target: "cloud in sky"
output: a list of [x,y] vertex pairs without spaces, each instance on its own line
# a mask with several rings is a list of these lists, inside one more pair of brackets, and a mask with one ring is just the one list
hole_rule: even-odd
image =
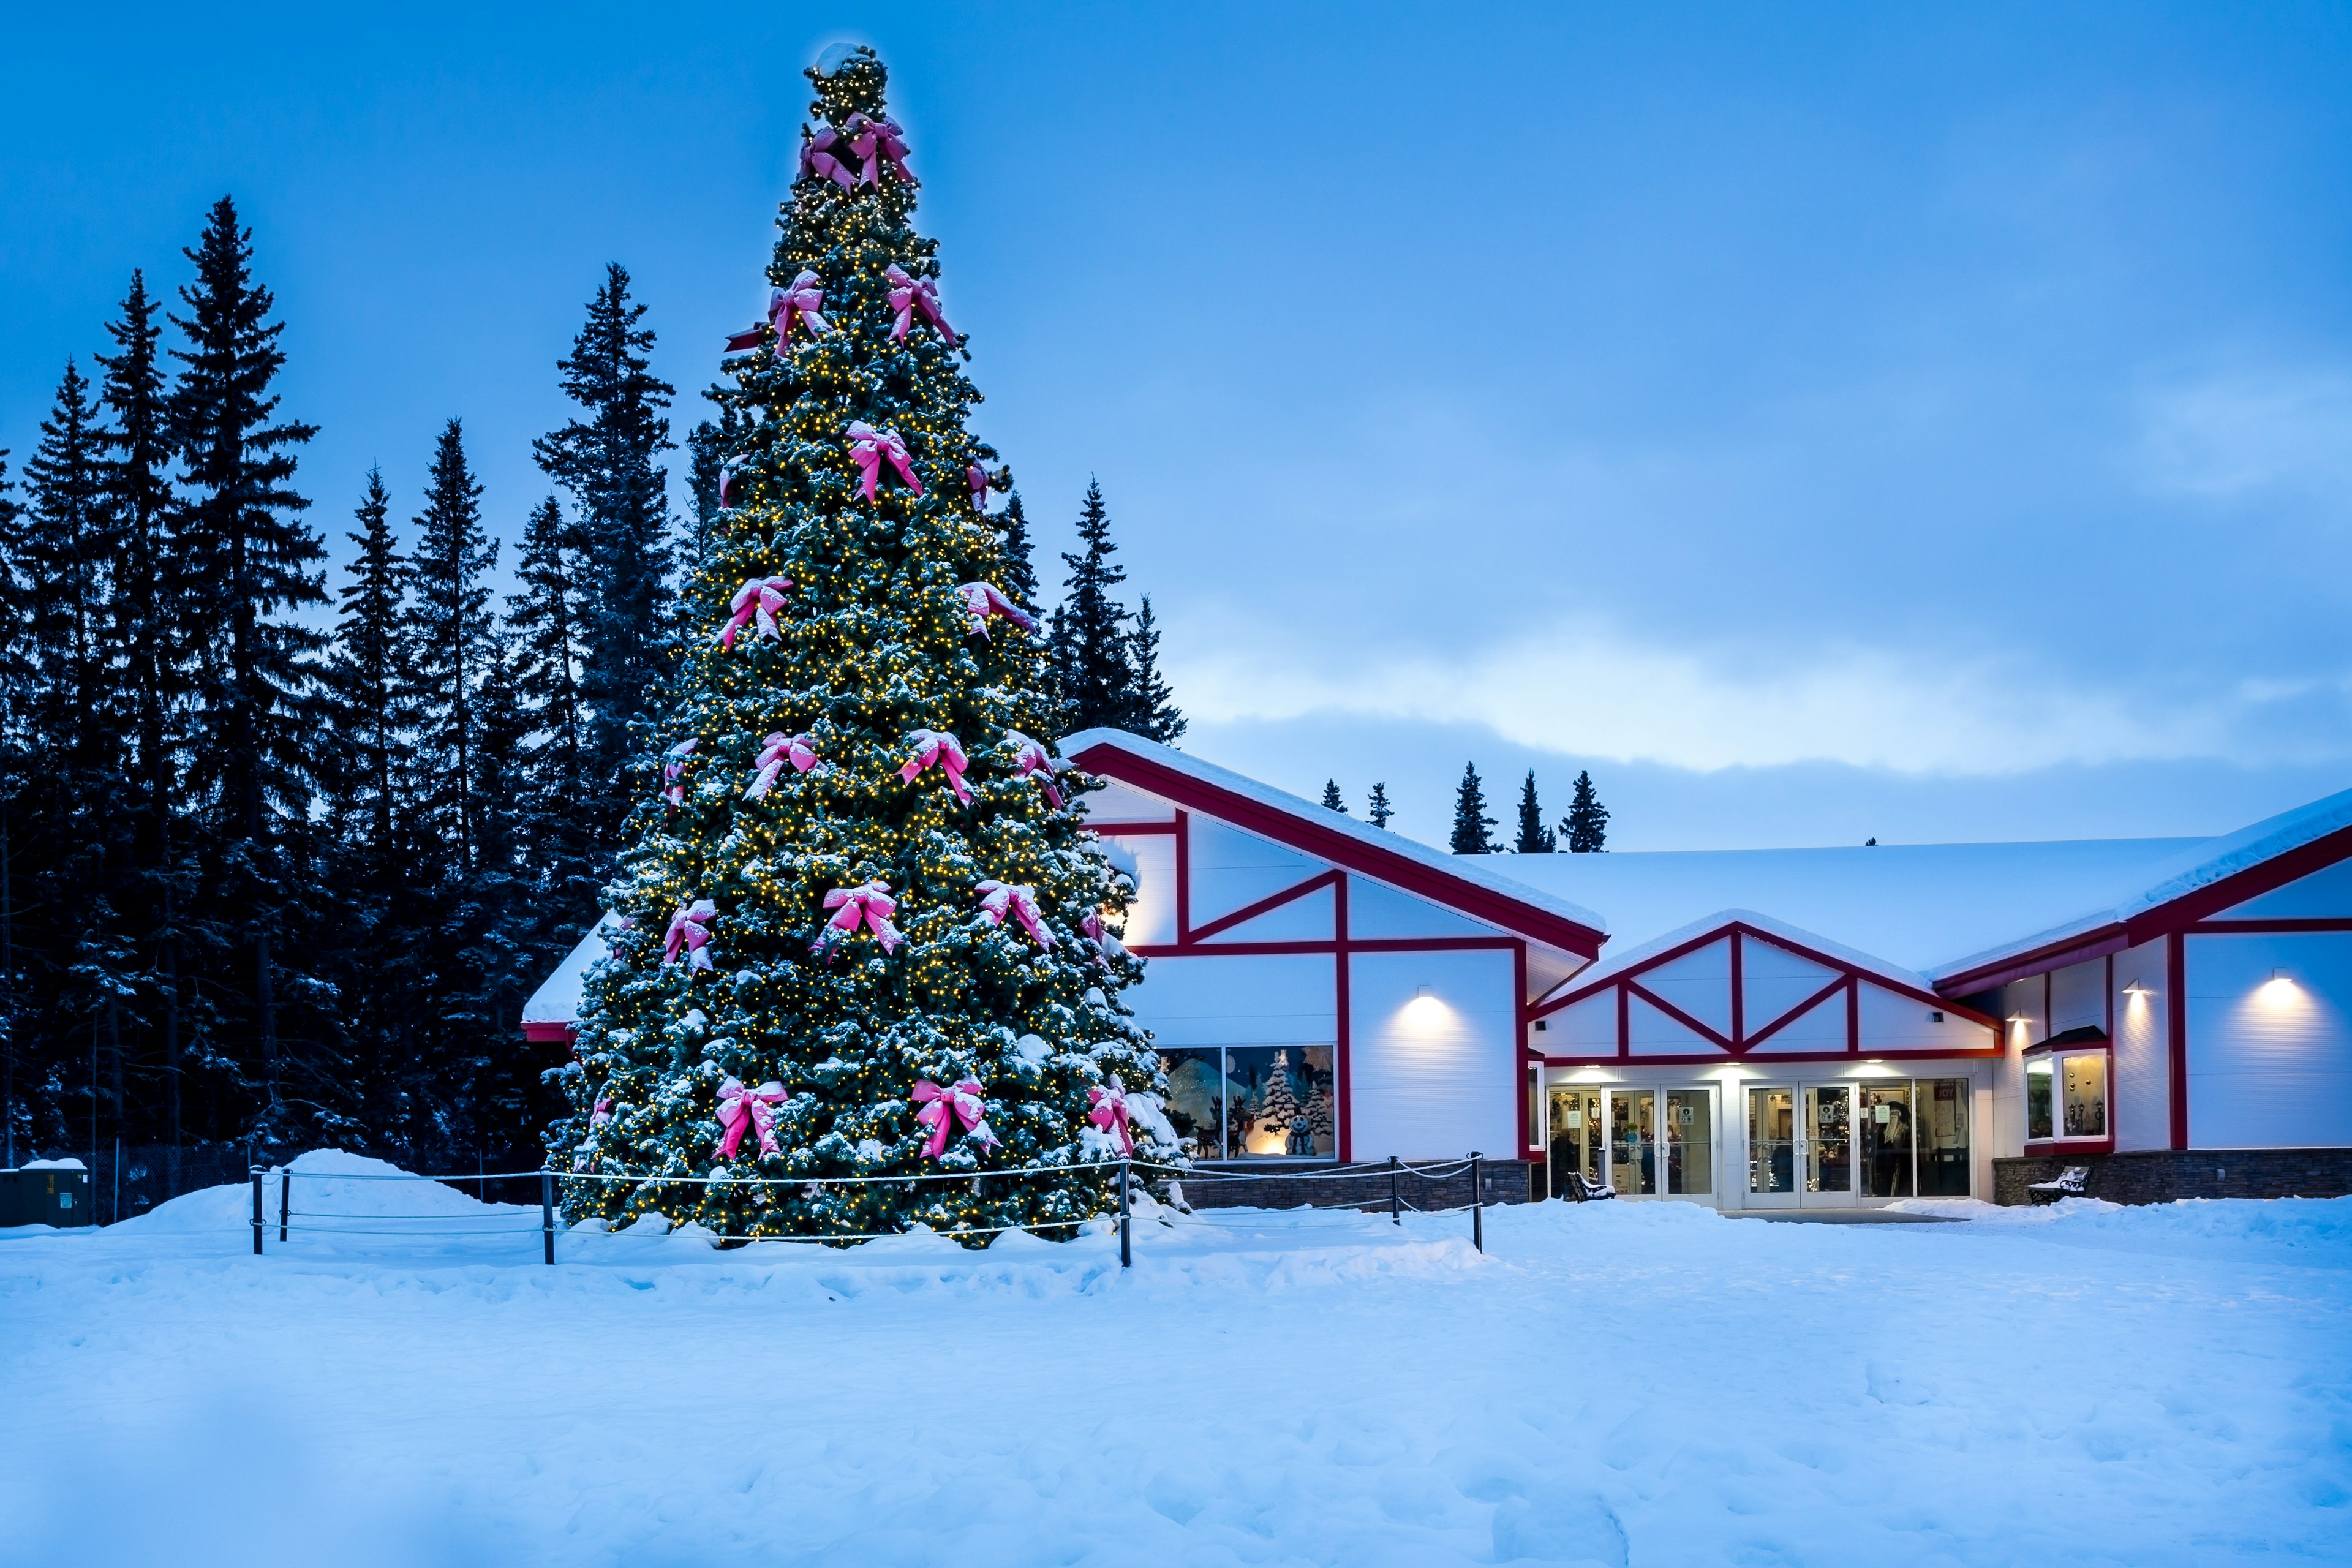
[[2155,491],[2219,502],[2239,502],[2276,494],[2310,499],[2326,506],[2337,521],[2352,516],[2352,367],[2315,366],[2302,368],[2234,371],[2162,385],[2145,393],[2142,457],[2147,482]]
[[1662,763],[1696,770],[1826,763],[1910,773],[2004,776],[2059,765],[2229,757],[2237,763],[2299,763],[2352,756],[2343,687],[2308,682],[2250,682],[2193,698],[2081,685],[1989,658],[1929,660],[1864,648],[1811,650],[1777,667],[1645,643],[1608,626],[1472,645],[1457,654],[1321,652],[1311,640],[1268,641],[1230,627],[1187,627],[1186,647],[1228,650],[1187,656],[1174,668],[1190,712],[1213,723],[1327,716],[1479,725],[1518,745],[1559,753]]

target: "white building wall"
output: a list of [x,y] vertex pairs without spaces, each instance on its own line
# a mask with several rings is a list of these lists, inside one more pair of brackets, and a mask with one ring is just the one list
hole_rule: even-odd
[[2197,1148],[2352,1146],[2352,1019],[2346,1009],[2352,997],[2352,932],[2189,936],[2186,944],[2189,1141]]
[[2113,963],[2115,994],[2113,1124],[2118,1151],[2164,1150],[2169,1146],[2170,1110],[2168,1030],[2169,989],[2165,942],[2162,939],[2116,954]]
[[1169,833],[1106,837],[1105,845],[1114,851],[1114,861],[1131,861],[1129,868],[1138,887],[1126,912],[1122,939],[1128,946],[1174,944],[1176,936],[1175,839]]
[[1148,959],[1144,983],[1125,994],[1138,1018],[1163,1048],[1234,1046],[1336,1045],[1337,1037],[1335,960],[1328,954],[1202,957],[1189,955]]
[[2079,1026],[2106,1028],[2105,958],[2099,958],[2056,970],[2050,974],[2050,1016],[2044,1037]]
[[1349,933],[1356,939],[1391,939],[1433,937],[1495,936],[1496,930],[1429,900],[1363,877],[1349,876]]
[[1328,864],[1211,818],[1193,814],[1189,820],[1189,856],[1192,874],[1190,920],[1194,930],[1242,907],[1329,870]]
[[1518,1073],[1513,956],[1504,950],[1416,953],[1357,953],[1350,957],[1351,1031],[1349,1088],[1354,1159],[1439,1158],[1477,1152],[1506,1158],[1518,1149],[1517,1113],[1524,1089]]

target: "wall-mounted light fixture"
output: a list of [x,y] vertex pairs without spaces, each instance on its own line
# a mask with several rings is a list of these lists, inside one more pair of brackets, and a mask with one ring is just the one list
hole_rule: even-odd
[[2144,1000],[2153,993],[2137,977],[2133,977],[2122,988],[2122,994],[2132,998]]

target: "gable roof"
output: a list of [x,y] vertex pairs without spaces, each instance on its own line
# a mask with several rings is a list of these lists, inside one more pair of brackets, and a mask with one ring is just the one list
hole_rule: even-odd
[[525,1003],[520,1023],[527,1040],[569,1040],[578,1021],[588,968],[608,953],[606,932],[618,927],[620,918],[607,911],[588,931]]
[[1735,930],[1770,941],[1801,954],[1826,959],[1895,989],[1918,995],[1932,995],[1929,981],[1923,975],[1870,953],[1752,910],[1727,908],[1611,955],[1580,973],[1558,994],[1561,1001],[1603,987],[1625,974],[1642,973],[1685,952],[1696,950]]
[[2352,857],[2352,790],[2347,790],[2212,839],[2197,841],[2145,871],[2119,893],[2067,918],[1940,965],[1933,973],[1947,994],[1990,988],[2015,978],[2113,952],[2183,929],[2208,916]]
[[1728,910],[1762,910],[1818,943],[1834,944],[1917,977],[2025,931],[2040,930],[2147,883],[2160,866],[2207,840],[2162,838],[1734,850],[1615,852],[1498,857],[1511,877],[1608,911],[1614,934],[1609,963],[1620,962],[1617,944],[1640,945]]
[[1446,854],[1153,742],[1120,731],[1097,728],[1076,732],[1061,742],[1062,753],[1088,772],[1097,773],[1528,939],[1591,960],[1609,936],[1603,918],[1583,904],[1514,879],[1478,858]]

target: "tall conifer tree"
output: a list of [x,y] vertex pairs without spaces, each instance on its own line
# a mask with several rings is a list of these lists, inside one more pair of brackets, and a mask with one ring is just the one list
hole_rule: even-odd
[[639,742],[661,677],[669,609],[667,480],[658,458],[672,446],[665,411],[675,389],[650,372],[654,331],[642,324],[646,307],[631,299],[629,272],[617,262],[610,264],[571,353],[560,364],[562,389],[586,414],[534,444],[539,463],[574,498],[579,620],[587,774],[581,803],[602,844],[611,844],[627,806],[622,768]]
[[292,489],[299,448],[315,435],[315,426],[278,418],[275,378],[284,364],[270,291],[252,279],[250,233],[240,227],[231,198],[216,202],[197,246],[184,253],[196,268],[196,281],[180,291],[189,315],[172,318],[188,340],[173,400],[173,441],[185,468],[178,544],[156,590],[187,605],[191,628],[185,651],[193,692],[191,786],[200,795],[216,874],[215,916],[247,943],[252,963],[247,1028],[265,1103],[273,1120],[282,1100],[277,969],[280,924],[291,903],[288,850],[307,827],[314,709],[309,662],[323,641],[301,616],[324,600],[321,543],[300,520],[309,501]]
[[1069,731],[1103,726],[1124,728],[1134,719],[1132,649],[1128,629],[1129,616],[1115,593],[1125,579],[1125,570],[1113,560],[1118,548],[1109,536],[1108,516],[1097,481],[1090,480],[1076,525],[1081,550],[1061,555],[1068,573],[1064,600],[1053,616],[1053,651]]
[[1570,851],[1580,853],[1604,850],[1609,812],[1600,802],[1588,771],[1580,771],[1574,786],[1570,809],[1560,826]]
[[1386,829],[1393,813],[1383,782],[1375,782],[1369,797],[1367,820],[1376,828]]
[[1171,745],[1184,733],[1188,723],[1174,702],[1172,691],[1160,672],[1159,658],[1160,635],[1149,595],[1143,596],[1130,639],[1130,673],[1129,712],[1123,727],[1147,738]]
[[460,420],[452,418],[437,439],[413,552],[402,569],[405,594],[404,623],[415,743],[419,850],[445,859],[451,872],[462,875],[475,867],[480,801],[475,753],[479,740],[474,705],[476,691],[494,654],[486,575],[495,568],[499,543],[487,536],[479,511],[480,489],[467,461]]
[[[936,299],[935,246],[908,226],[915,188],[883,100],[884,68],[866,49],[810,75],[824,134],[808,141],[768,275],[780,288],[807,271],[820,280],[824,331],[786,309],[762,351],[733,363],[751,437],[732,455],[743,497],[727,515],[714,566],[686,583],[695,630],[653,742],[677,769],[652,773],[630,820],[611,957],[589,980],[570,1093],[574,1114],[550,1141],[558,1163],[636,1180],[567,1185],[566,1208],[578,1216],[656,1210],[731,1235],[863,1234],[924,1222],[982,1242],[992,1226],[1066,1226],[1104,1209],[1110,1187],[1097,1162],[1119,1146],[1087,1121],[1097,1090],[1160,1091],[1158,1059],[1118,997],[1137,964],[1086,928],[1126,887],[1073,811],[1056,808],[1025,763],[1023,738],[1051,739],[1042,647],[1000,601],[1007,564],[997,534],[972,509],[966,471],[995,455],[964,429],[973,390]],[[1037,1168],[978,1184],[821,1185],[830,1176]],[[658,1175],[740,1171],[809,1178],[807,1185],[661,1185]],[[1148,1100],[1138,1102],[1144,1149],[1172,1155],[1173,1136]],[[852,115],[872,134],[866,155],[853,151]]]
[[1319,803],[1324,808],[1342,815],[1349,815],[1349,809],[1334,779],[1328,779]]
[[1530,769],[1526,777],[1517,810],[1517,833],[1514,847],[1515,852],[1522,854],[1550,853],[1557,849],[1557,837],[1545,824],[1543,812],[1538,801],[1534,773]]
[[1457,797],[1451,839],[1451,849],[1457,854],[1489,854],[1496,850],[1489,832],[1496,825],[1494,819],[1486,816],[1482,784],[1474,763],[1465,763],[1465,773],[1457,789]]

